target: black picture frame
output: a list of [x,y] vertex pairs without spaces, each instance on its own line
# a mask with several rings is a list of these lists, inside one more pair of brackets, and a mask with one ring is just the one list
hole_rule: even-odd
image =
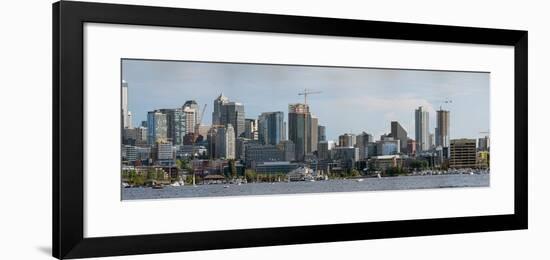
[[[527,42],[527,31],[418,24],[312,17],[187,9],[82,2],[62,1],[53,4],[53,221],[53,256],[60,259],[202,250],[355,240],[525,229],[528,225],[527,180],[528,93]],[[83,35],[83,25],[88,22],[116,24],[143,25],[294,34],[412,40],[438,42],[502,45],[514,47],[514,90],[515,96],[514,131],[515,146],[514,191],[514,214],[430,219],[373,222],[218,231],[84,238],[84,166],[84,148]]]

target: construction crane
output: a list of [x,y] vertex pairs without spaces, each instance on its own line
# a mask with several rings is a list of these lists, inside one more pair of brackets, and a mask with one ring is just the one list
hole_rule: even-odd
[[200,126],[202,122],[202,120],[204,116],[207,105],[208,104],[204,104],[202,111],[198,118],[199,118],[198,122],[196,122],[195,127],[195,133],[198,133],[200,128]]
[[323,92],[319,91],[312,91],[306,88],[303,90],[304,91],[297,94],[299,95],[303,95],[304,97],[304,104],[307,104],[307,96],[313,94],[319,94]]

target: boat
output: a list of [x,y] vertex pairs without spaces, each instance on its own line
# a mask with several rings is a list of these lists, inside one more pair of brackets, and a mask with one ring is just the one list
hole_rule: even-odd
[[163,189],[163,186],[160,184],[156,184],[152,186],[152,189]]
[[223,188],[229,188],[229,185],[224,185]]
[[362,182],[365,180],[361,178],[360,179],[356,179],[356,182]]
[[379,172],[377,175],[377,178],[381,179],[382,178]]

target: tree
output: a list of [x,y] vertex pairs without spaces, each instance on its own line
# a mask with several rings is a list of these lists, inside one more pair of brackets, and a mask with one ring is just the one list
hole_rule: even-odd
[[156,170],[150,169],[148,169],[146,179],[148,180],[152,180],[156,179],[157,175],[155,171]]
[[351,177],[355,177],[360,176],[360,172],[356,169],[351,169],[349,173]]
[[254,182],[256,180],[257,176],[256,172],[254,170],[250,169],[246,169],[245,172],[245,177],[248,183],[249,182]]
[[414,160],[410,163],[410,167],[416,170],[423,169],[427,168],[428,164],[428,162],[423,160]]
[[237,172],[236,163],[234,159],[230,159],[232,160],[229,160],[229,166],[230,174],[233,179],[236,178],[237,174]]

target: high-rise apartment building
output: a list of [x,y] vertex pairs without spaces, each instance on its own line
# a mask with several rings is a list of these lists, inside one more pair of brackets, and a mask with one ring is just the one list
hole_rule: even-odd
[[369,154],[368,151],[368,147],[369,143],[373,143],[373,137],[372,135],[365,132],[362,132],[362,133],[356,136],[356,146],[359,150],[359,160],[362,160],[374,155],[376,154]]
[[415,139],[417,146],[417,151],[424,151],[429,149],[429,112],[424,109],[425,108],[421,106],[415,110]]
[[288,122],[289,128],[288,134],[288,138],[295,144],[295,158],[298,162],[304,160],[305,155],[311,152],[311,141],[310,122],[311,116],[308,104],[295,103],[297,104],[289,104]]
[[234,135],[235,139],[238,137],[243,136],[245,131],[245,117],[244,106],[242,103],[234,102],[230,102],[228,98],[220,94],[214,101],[214,110],[212,114],[212,125],[222,125],[227,127],[230,123],[234,131]]
[[391,131],[390,136],[394,138],[394,140],[400,140],[400,150],[402,151],[406,151],[407,149],[407,142],[408,140],[407,133],[403,127],[396,121],[392,121],[391,124]]
[[454,139],[450,141],[450,153],[449,168],[473,168],[477,167],[476,162],[476,139]]
[[258,139],[260,143],[265,145],[269,144],[272,145],[276,145],[283,140],[283,136],[285,131],[284,122],[284,113],[280,111],[275,112],[265,112],[260,115],[258,119]]
[[338,146],[343,147],[354,147],[356,143],[356,138],[355,134],[346,133],[344,134],[339,136],[338,142]]
[[446,110],[439,110],[435,112],[437,113],[436,114],[435,146],[448,147],[449,147],[450,143],[450,112]]
[[326,133],[326,126],[322,125],[318,125],[318,142],[325,141],[327,140]]
[[147,118],[148,132],[148,136],[147,141],[148,145],[153,145],[159,142],[167,142],[168,138],[168,128],[167,119],[167,115],[157,110],[148,112]]

